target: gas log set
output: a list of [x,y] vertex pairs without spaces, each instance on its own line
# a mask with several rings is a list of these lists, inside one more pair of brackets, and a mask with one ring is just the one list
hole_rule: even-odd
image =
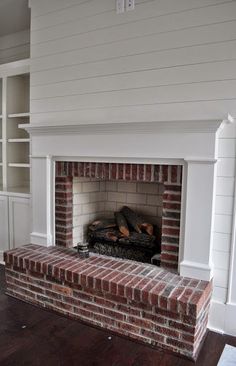
[[160,233],[156,225],[153,225],[141,217],[136,214],[133,210],[126,206],[124,206],[120,211],[114,213],[114,219],[103,219],[94,221],[88,228],[88,234],[89,250],[96,253],[117,257],[134,260],[142,262],[160,264],[157,262],[152,261],[152,257],[160,252],[160,247],[158,238],[160,237]]

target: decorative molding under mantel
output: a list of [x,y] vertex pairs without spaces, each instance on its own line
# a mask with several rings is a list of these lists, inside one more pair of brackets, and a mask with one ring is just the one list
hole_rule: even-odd
[[138,122],[120,123],[98,124],[50,125],[45,125],[23,124],[19,125],[19,127],[25,130],[32,135],[54,135],[87,134],[99,135],[106,134],[142,134],[165,133],[171,133],[169,134],[178,133],[216,133],[221,126],[222,122],[226,122],[221,120],[193,120],[191,121],[177,121],[155,122]]

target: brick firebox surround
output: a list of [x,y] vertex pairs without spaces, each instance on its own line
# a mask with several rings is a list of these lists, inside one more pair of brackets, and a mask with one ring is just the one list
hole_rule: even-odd
[[176,270],[178,266],[179,243],[180,223],[181,201],[182,173],[182,166],[172,165],[134,164],[103,163],[81,162],[56,162],[55,202],[56,234],[56,245],[67,247],[72,247],[73,213],[72,190],[73,178],[83,177],[105,180],[113,180],[158,183],[164,184],[163,202],[162,223],[161,248],[161,266],[167,268]]
[[36,305],[111,331],[128,337],[134,340],[158,347],[195,359],[206,334],[208,316],[212,286],[211,282],[197,280],[179,276],[152,265],[92,254],[86,259],[80,259],[74,250],[57,247],[44,247],[31,244],[20,248],[11,250],[5,253],[7,294]]

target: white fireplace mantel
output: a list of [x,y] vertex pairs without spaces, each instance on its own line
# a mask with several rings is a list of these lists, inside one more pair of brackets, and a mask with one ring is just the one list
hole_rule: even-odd
[[183,183],[179,270],[181,275],[208,280],[212,278],[212,266],[211,257],[215,178],[216,172],[217,132],[228,122],[233,122],[230,116],[224,120],[162,122],[121,124],[73,125],[54,126],[44,125],[21,125],[31,134],[32,148],[31,164],[32,168],[32,187],[33,231],[31,237],[32,242],[36,244],[50,245],[54,244],[54,162],[58,160],[73,161],[88,161],[167,164],[183,164]]

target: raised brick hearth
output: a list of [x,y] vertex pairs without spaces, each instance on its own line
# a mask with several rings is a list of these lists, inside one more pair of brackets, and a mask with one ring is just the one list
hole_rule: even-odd
[[195,359],[206,332],[212,286],[211,282],[185,278],[151,265],[92,254],[86,259],[80,259],[74,250],[57,247],[43,247],[31,244],[5,253],[7,293],[22,300],[63,314],[129,337],[135,340],[181,354],[191,358]]
[[87,178],[105,180],[103,181],[112,180],[131,182],[160,183],[164,185],[163,197],[161,235],[161,266],[170,269],[177,269],[178,265],[179,243],[182,181],[182,166],[172,165],[136,164],[101,163],[83,162],[56,162],[55,214],[56,220],[56,245],[67,247],[73,247],[73,215],[72,188],[73,178]]

